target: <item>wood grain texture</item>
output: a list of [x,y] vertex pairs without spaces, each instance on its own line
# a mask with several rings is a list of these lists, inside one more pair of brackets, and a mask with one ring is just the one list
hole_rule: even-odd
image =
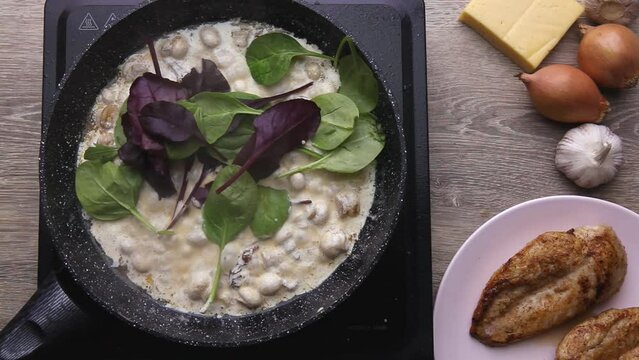
[[0,5],[0,83],[0,135],[0,328],[4,326],[22,306],[35,290],[37,262],[38,200],[38,154],[40,142],[42,67],[43,8],[44,0],[27,0],[21,1],[1,0]]
[[[435,292],[450,261],[458,249],[477,227],[499,212],[521,202],[545,196],[568,194],[580,194],[612,201],[635,211],[639,211],[639,193],[636,186],[639,175],[639,89],[616,93],[604,92],[614,109],[603,123],[623,138],[625,162],[617,178],[610,183],[594,190],[580,190],[554,168],[554,156],[556,144],[571,126],[550,122],[535,113],[524,87],[513,75],[522,72],[518,67],[469,28],[456,20],[468,0],[426,0],[431,187],[433,259],[433,279]],[[576,64],[576,53],[580,36],[574,26],[542,65],[557,63]]]

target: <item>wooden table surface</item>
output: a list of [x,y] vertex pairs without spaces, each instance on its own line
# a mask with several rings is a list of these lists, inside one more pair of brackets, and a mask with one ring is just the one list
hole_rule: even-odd
[[[547,121],[536,114],[531,106],[523,85],[512,76],[520,70],[471,30],[456,21],[467,0],[428,0],[426,4],[428,69],[433,263],[433,279],[435,291],[450,260],[463,242],[481,224],[502,210],[521,202],[539,197],[561,194],[580,194],[607,199],[639,212],[639,191],[636,186],[639,175],[639,120],[638,89],[607,95],[614,109],[604,123],[622,137],[626,162],[617,178],[611,183],[593,191],[580,190],[560,175],[554,168],[554,148],[569,127]],[[40,111],[41,101],[43,0],[0,0],[0,141],[0,327],[4,326],[35,290],[37,261],[38,173],[37,167],[40,136]],[[579,35],[573,27],[545,63],[575,63]]]

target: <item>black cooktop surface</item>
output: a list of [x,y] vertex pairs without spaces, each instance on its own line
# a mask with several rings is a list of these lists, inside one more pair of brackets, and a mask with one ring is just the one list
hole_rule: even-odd
[[[263,344],[234,349],[194,348],[167,342],[133,329],[103,313],[83,297],[63,271],[58,274],[63,286],[89,315],[90,325],[78,338],[41,351],[36,358],[49,359],[81,358],[100,359],[212,359],[216,358],[243,359],[251,357],[290,359],[299,357],[310,359],[432,359],[432,312],[431,267],[426,88],[424,4],[421,0],[321,0],[300,2],[326,17],[354,38],[362,50],[374,58],[400,108],[406,134],[409,156],[407,197],[400,221],[385,253],[370,275],[349,299],[323,318],[298,332]],[[51,110],[51,101],[63,75],[90,44],[113,24],[140,6],[140,0],[48,0],[45,9],[44,74],[43,89],[43,131],[48,126],[47,121]],[[47,234],[40,232],[38,280],[42,280],[53,271],[60,271]]]

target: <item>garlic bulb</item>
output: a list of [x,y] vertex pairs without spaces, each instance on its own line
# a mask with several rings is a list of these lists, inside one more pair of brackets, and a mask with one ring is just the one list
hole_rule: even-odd
[[639,15],[639,0],[581,0],[581,1],[585,8],[586,14],[589,18],[599,24],[610,23],[615,23],[628,26],[634,22]]
[[621,139],[606,126],[587,123],[568,131],[557,146],[555,161],[557,169],[579,186],[585,188],[593,188],[608,182],[614,178],[623,160]]

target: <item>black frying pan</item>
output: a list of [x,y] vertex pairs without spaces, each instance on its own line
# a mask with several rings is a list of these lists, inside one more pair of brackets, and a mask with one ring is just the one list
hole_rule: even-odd
[[[89,48],[65,79],[55,102],[47,133],[43,134],[40,165],[41,213],[58,255],[75,282],[96,303],[112,315],[133,326],[163,338],[191,345],[212,346],[237,346],[269,340],[299,329],[320,317],[349,296],[370,271],[383,251],[396,223],[404,195],[406,167],[406,151],[401,122],[391,94],[380,80],[380,103],[376,111],[387,137],[386,147],[378,159],[375,197],[371,213],[350,255],[327,280],[315,289],[260,313],[242,316],[210,317],[177,311],[164,306],[111,267],[111,263],[89,231],[89,224],[83,220],[73,187],[78,146],[81,141],[88,114],[99,92],[116,75],[117,67],[127,56],[144,46],[144,39],[200,23],[238,18],[269,23],[291,31],[317,45],[328,53],[333,53],[345,34],[328,20],[303,6],[287,0],[212,1],[208,0],[159,0],[136,11],[111,28]],[[35,295],[16,318],[0,334],[0,359],[28,353],[58,334],[62,323],[68,323],[77,309],[54,282]],[[375,59],[368,58],[370,64],[375,70]]]

